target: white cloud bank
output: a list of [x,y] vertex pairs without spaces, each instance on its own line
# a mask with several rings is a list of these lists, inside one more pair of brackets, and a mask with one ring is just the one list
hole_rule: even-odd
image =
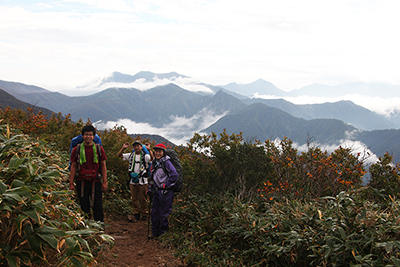
[[109,121],[105,123],[101,122],[96,122],[95,125],[98,129],[106,129],[114,127],[116,125],[123,125],[127,130],[128,134],[157,134],[169,140],[177,145],[185,145],[195,132],[199,132],[214,123],[222,117],[226,115],[227,112],[220,114],[216,114],[204,108],[202,111],[190,118],[182,117],[171,117],[172,122],[164,125],[163,127],[159,128],[154,127],[147,123],[140,123],[127,119],[121,119],[117,121]]

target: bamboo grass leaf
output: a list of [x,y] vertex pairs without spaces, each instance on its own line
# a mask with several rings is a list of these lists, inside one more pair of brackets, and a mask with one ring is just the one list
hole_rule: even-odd
[[42,239],[53,248],[53,249],[58,250],[58,243],[57,239],[53,236],[51,235],[47,235],[38,233],[38,236]]
[[42,244],[41,240],[38,236],[34,235],[35,236],[28,236],[28,242],[31,248],[40,258],[45,259],[42,248]]
[[346,234],[343,228],[342,227],[338,227],[338,230],[343,241],[344,240],[346,239]]
[[4,181],[0,181],[0,195],[4,194],[6,191],[8,187],[7,186],[5,183],[2,182]]
[[28,216],[27,216],[23,214],[19,214],[15,220],[17,226],[17,230],[18,234],[20,234],[21,236],[23,222],[27,219],[28,219]]
[[25,159],[23,158],[19,158],[18,156],[14,155],[11,159],[9,163],[9,168],[11,169],[15,169],[19,168],[19,166],[23,163]]
[[23,213],[28,216],[28,217],[32,219],[39,224],[40,224],[40,218],[38,213],[34,210],[25,210],[21,212]]
[[7,260],[7,264],[8,262],[9,267],[17,267],[18,265],[17,259],[14,257],[10,255],[6,255],[5,257]]

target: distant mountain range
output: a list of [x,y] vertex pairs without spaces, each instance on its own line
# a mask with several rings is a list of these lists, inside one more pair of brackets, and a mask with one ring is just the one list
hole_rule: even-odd
[[279,97],[285,97],[289,96],[294,97],[300,96],[329,97],[338,97],[349,94],[353,94],[366,95],[372,97],[387,96],[396,97],[400,97],[400,86],[396,85],[390,85],[379,83],[368,83],[356,82],[332,86],[320,84],[313,84],[294,90],[287,92],[280,89],[271,83],[261,79],[260,79],[252,83],[246,84],[231,83],[221,87],[246,96],[251,96],[255,94],[264,95],[269,95]]
[[42,112],[43,115],[47,115],[47,118],[50,118],[54,112],[48,109],[41,107],[39,107],[33,104],[29,104],[25,102],[19,100],[13,96],[4,91],[4,90],[0,89],[0,107],[1,109],[5,109],[8,107],[15,109],[20,109],[24,111],[27,111],[29,107],[35,115],[36,114],[40,112]]
[[[0,88],[20,101],[33,105],[41,106],[47,109],[64,114],[71,114],[73,121],[81,118],[85,121],[89,118],[94,122],[118,121],[120,119],[129,119],[136,122],[147,123],[158,128],[173,122],[177,118],[191,118],[200,114],[216,114],[222,116],[218,121],[205,127],[199,123],[199,131],[220,133],[224,128],[229,133],[243,132],[245,138],[255,138],[261,140],[287,137],[300,145],[307,143],[307,138],[311,136],[320,144],[339,144],[345,140],[360,141],[380,157],[386,151],[393,153],[394,157],[400,159],[400,147],[396,142],[400,136],[399,123],[348,101],[341,101],[333,103],[297,105],[281,99],[257,99],[248,97],[255,94],[281,96],[291,94],[302,94],[311,91],[319,95],[318,88],[314,85],[292,92],[284,92],[272,84],[260,79],[251,84],[243,85],[232,83],[225,86],[214,86],[199,82],[178,73],[157,74],[150,72],[140,72],[134,76],[115,72],[113,74],[96,82],[91,87],[96,93],[86,96],[71,96],[30,85],[12,82],[0,81]],[[393,86],[382,86],[380,91],[395,95],[400,93],[400,88]],[[346,85],[334,87],[322,87],[330,94],[338,94]],[[357,84],[355,91],[362,89],[364,94],[369,91],[361,84]],[[372,84],[373,92],[378,84]],[[107,88],[99,92],[100,88]]]

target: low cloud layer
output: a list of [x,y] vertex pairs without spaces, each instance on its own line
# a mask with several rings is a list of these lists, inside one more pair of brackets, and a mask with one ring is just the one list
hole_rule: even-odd
[[[366,166],[368,166],[373,163],[377,162],[378,158],[365,144],[359,141],[345,140],[341,140],[341,142],[333,145],[315,144],[313,145],[319,148],[323,151],[328,151],[326,152],[331,153],[333,152],[340,147],[347,148],[345,149],[350,148],[352,152],[352,154],[356,156],[359,155],[358,158],[363,161],[364,161]],[[301,152],[306,152],[308,149],[307,144],[300,145],[295,143],[295,147]]]
[[169,140],[177,145],[185,145],[195,132],[199,132],[215,122],[222,117],[226,115],[227,112],[220,114],[216,114],[204,108],[202,111],[190,118],[182,117],[171,117],[172,122],[164,125],[160,128],[157,128],[147,123],[136,122],[128,119],[121,119],[117,121],[110,121],[105,123],[101,122],[94,123],[98,129],[106,129],[114,127],[115,125],[124,126],[129,134],[157,134]]

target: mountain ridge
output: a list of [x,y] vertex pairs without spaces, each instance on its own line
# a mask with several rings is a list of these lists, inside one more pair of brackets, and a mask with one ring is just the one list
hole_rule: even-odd
[[[400,149],[393,142],[398,139],[388,140],[377,140],[376,130],[381,130],[381,136],[393,138],[398,136],[399,131],[395,127],[391,130],[375,128],[382,127],[388,127],[393,126],[381,116],[350,101],[340,101],[332,103],[297,105],[282,99],[257,99],[244,97],[239,100],[232,91],[225,88],[198,83],[194,86],[207,86],[215,94],[208,94],[203,91],[193,92],[178,86],[173,79],[168,83],[145,90],[140,90],[135,88],[111,87],[88,96],[68,96],[60,93],[12,82],[5,83],[13,96],[27,103],[40,105],[52,110],[66,114],[70,113],[73,120],[86,119],[97,122],[116,121],[120,119],[128,119],[138,123],[147,123],[157,129],[177,120],[184,119],[193,124],[192,128],[203,126],[205,121],[189,119],[208,114],[218,115],[220,119],[215,122],[199,129],[207,132],[228,129],[230,133],[244,132],[245,138],[267,139],[286,136],[303,145],[308,136],[312,136],[320,142],[328,144],[338,143],[342,140],[347,139],[356,140],[357,138],[376,151],[393,150],[395,154],[400,154]],[[147,72],[141,72],[135,77],[143,77],[155,77],[155,73]],[[257,84],[268,84],[274,90],[273,85],[260,79]],[[168,73],[171,77],[178,73]],[[354,138],[350,138],[351,131]],[[127,78],[123,75],[121,79]]]

